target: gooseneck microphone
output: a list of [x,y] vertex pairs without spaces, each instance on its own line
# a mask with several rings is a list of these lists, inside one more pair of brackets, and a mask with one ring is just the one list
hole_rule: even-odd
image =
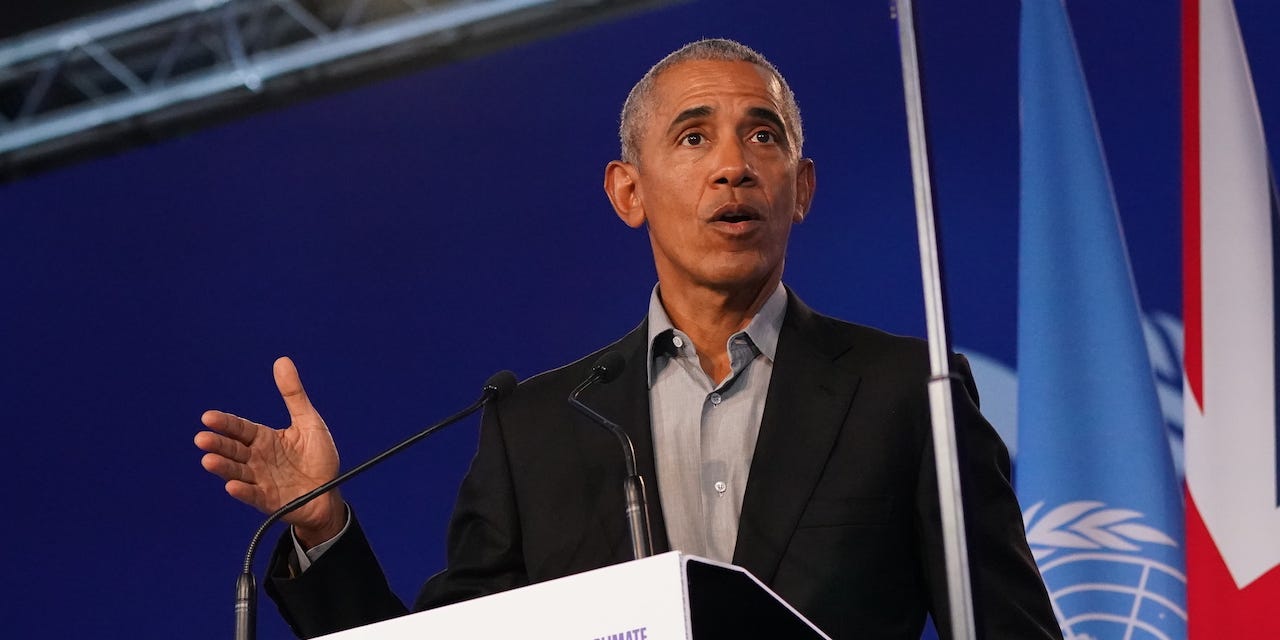
[[626,514],[632,548],[633,559],[640,559],[652,555],[652,548],[649,517],[647,508],[643,478],[638,474],[633,443],[626,432],[619,426],[580,401],[579,396],[587,388],[597,383],[608,383],[616,380],[625,368],[625,359],[617,351],[609,351],[600,357],[593,366],[590,374],[570,395],[567,402],[589,418],[615,435],[619,441],[624,455],[626,474],[623,485],[626,502]]
[[288,503],[268,516],[264,523],[257,529],[249,544],[241,573],[237,580],[235,607],[236,623],[235,640],[254,640],[256,633],[256,584],[252,569],[256,548],[267,529],[281,518],[388,458],[400,452],[444,427],[448,426],[468,416],[488,403],[508,396],[517,386],[517,378],[512,372],[504,370],[493,375],[486,381],[480,398],[463,410],[429,427]]

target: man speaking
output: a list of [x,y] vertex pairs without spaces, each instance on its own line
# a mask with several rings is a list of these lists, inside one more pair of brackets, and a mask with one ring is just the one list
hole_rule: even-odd
[[[632,551],[621,510],[623,467],[614,437],[571,409],[565,399],[604,351],[618,351],[628,362],[621,378],[591,391],[591,406],[627,429],[635,444],[640,474],[649,480],[655,551],[677,550],[743,566],[833,638],[918,638],[928,612],[948,638],[945,573],[926,391],[928,361],[925,343],[822,316],[805,306],[781,281],[791,226],[807,216],[815,187],[815,164],[802,156],[803,135],[797,102],[780,73],[757,52],[730,40],[704,40],[687,45],[659,62],[633,87],[620,116],[621,159],[605,167],[605,191],[623,223],[648,230],[658,277],[644,322],[614,344],[567,366],[534,377],[484,414],[478,450],[460,490],[449,527],[446,569],[429,579],[412,605],[418,611],[625,561]],[[1058,628],[1023,534],[1021,514],[1008,480],[1009,456],[995,432],[978,412],[967,366],[958,357],[957,424],[977,627],[981,638],[1058,638]],[[299,636],[315,636],[403,614],[408,610],[391,591],[355,516],[336,491],[285,517],[292,526],[272,557],[267,589]],[[282,357],[273,370],[293,423],[279,431],[218,411],[205,412],[197,439],[205,469],[225,479],[227,493],[267,513],[338,474],[338,455],[324,422],[310,404],[292,362]]]

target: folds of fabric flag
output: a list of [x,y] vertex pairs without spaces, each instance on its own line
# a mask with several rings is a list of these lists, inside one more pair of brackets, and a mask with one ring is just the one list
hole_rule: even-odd
[[1023,0],[1020,37],[1021,153],[1018,349],[1019,462],[1016,481],[1031,542],[1066,637],[1113,638],[1182,638],[1187,633],[1182,538],[1182,504],[1142,331],[1138,302],[1102,148],[1067,15],[1061,0]]
[[1188,606],[1192,639],[1280,637],[1280,620],[1273,608],[1280,599],[1280,479],[1277,469],[1277,373],[1276,288],[1277,214],[1262,125],[1235,12],[1230,0],[1183,0],[1184,310],[1186,327],[1185,448],[1188,502],[1187,528]]

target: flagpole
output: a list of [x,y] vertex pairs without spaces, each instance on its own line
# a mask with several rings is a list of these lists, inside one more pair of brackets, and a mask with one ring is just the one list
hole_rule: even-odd
[[951,635],[955,639],[976,639],[956,444],[943,285],[941,276],[933,197],[930,176],[922,94],[912,0],[896,0],[895,6],[898,29],[913,179],[931,371],[928,388],[946,568]]

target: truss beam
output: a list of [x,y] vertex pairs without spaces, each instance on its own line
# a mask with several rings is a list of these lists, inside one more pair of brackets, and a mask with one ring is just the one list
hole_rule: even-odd
[[0,42],[0,180],[11,179],[35,166],[90,150],[126,146],[129,140],[152,139],[254,104],[278,104],[303,88],[352,80],[384,70],[447,59],[560,30],[630,10],[662,3],[654,0],[156,0]]

